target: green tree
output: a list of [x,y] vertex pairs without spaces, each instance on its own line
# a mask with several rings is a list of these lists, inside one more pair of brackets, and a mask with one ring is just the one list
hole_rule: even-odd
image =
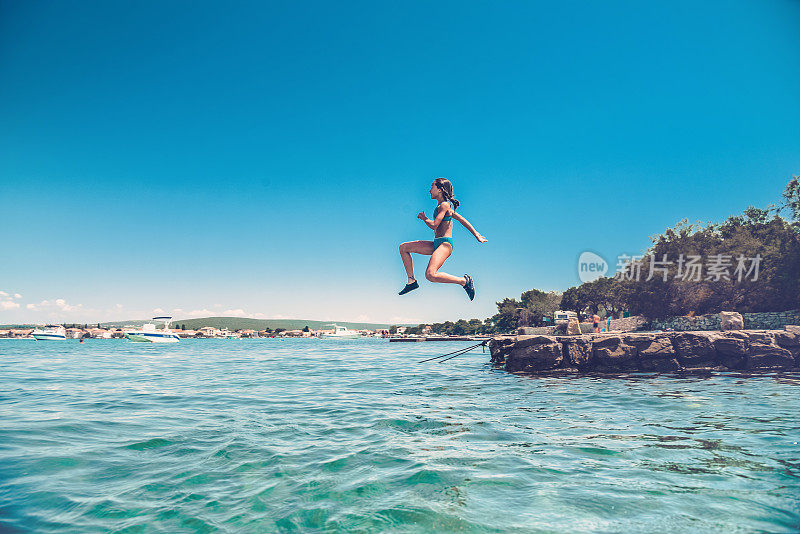
[[391,325],[389,329],[389,334],[391,335],[395,335],[397,332],[398,327],[395,325]]
[[531,289],[521,294],[520,302],[522,307],[527,310],[531,320],[531,324],[535,326],[542,326],[544,316],[552,316],[554,312],[559,309],[562,299],[562,294],[555,292],[546,292],[535,289]]
[[521,307],[521,303],[515,299],[505,298],[501,301],[496,303],[499,312],[491,318],[498,332],[510,332],[517,328],[518,324],[518,314],[517,309]]
[[301,330],[304,332],[310,332],[309,326],[307,325]]
[[783,193],[783,197],[785,201],[784,207],[791,209],[792,217],[794,222],[793,225],[796,231],[800,231],[800,176],[793,176],[791,180],[788,183]]
[[[652,246],[641,262],[647,266],[652,261],[671,260],[675,262],[666,268],[666,275],[627,284],[630,291],[627,297],[632,312],[654,317],[686,314],[690,312],[701,314],[729,310],[748,312],[779,311],[797,308],[800,297],[800,236],[792,224],[776,214],[771,217],[769,210],[750,207],[740,215],[730,217],[721,224],[700,224],[690,225],[683,221],[677,226],[654,238]],[[699,281],[678,276],[681,266],[678,261],[682,254],[684,258],[695,256],[705,260]],[[715,277],[705,267],[716,258],[728,262],[725,276]],[[748,277],[746,270],[754,269],[758,267],[757,279],[753,270]],[[737,271],[741,264],[745,271]]]
[[620,312],[628,308],[628,297],[631,289],[624,282],[608,277],[602,277],[594,281],[585,283],[579,286],[570,288],[563,293],[560,307],[565,310],[575,311],[581,316],[588,314],[616,315]]
[[467,335],[474,335],[479,334],[483,332],[483,321],[475,318],[468,321],[467,330]]
[[452,329],[452,334],[457,335],[466,335],[468,332],[469,325],[465,319],[460,319],[454,323]]
[[497,330],[493,317],[488,317],[483,322],[482,333],[489,334],[496,334]]

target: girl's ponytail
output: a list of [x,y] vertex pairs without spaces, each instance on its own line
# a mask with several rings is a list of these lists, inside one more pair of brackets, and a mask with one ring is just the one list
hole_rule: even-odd
[[435,183],[442,193],[443,197],[446,201],[450,202],[453,210],[457,209],[460,205],[460,202],[454,197],[453,192],[453,188],[452,183],[448,180],[444,178],[436,178]]

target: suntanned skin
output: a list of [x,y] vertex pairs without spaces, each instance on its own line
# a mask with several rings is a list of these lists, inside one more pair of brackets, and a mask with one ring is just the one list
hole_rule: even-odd
[[[457,284],[464,286],[467,280],[463,277],[458,277],[439,271],[444,262],[452,253],[452,246],[446,242],[441,245],[434,251],[434,241],[415,241],[402,243],[398,248],[408,277],[408,284],[415,282],[411,252],[431,256],[425,275],[427,280],[432,282]],[[435,219],[430,221],[422,211],[416,216],[435,232],[435,237],[452,237],[453,222],[449,221],[443,222],[443,218],[449,214],[471,232],[479,242],[484,243],[488,241],[485,237],[478,233],[474,228],[464,217],[452,210],[449,202],[445,202],[441,190],[433,182],[430,191],[431,199],[437,200],[441,207],[435,214]]]

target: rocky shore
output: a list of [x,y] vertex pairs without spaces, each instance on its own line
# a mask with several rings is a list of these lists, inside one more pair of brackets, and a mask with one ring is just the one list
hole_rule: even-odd
[[566,336],[527,335],[494,337],[489,343],[492,364],[511,372],[536,374],[643,371],[648,372],[663,372],[704,369],[731,370],[800,370],[800,326],[789,325],[782,330],[752,330],[704,331],[589,334]]

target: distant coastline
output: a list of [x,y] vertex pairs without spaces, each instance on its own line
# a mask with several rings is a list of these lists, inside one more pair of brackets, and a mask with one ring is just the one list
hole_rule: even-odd
[[[328,321],[297,319],[263,319],[232,317],[207,317],[205,318],[177,319],[172,322],[172,329],[180,329],[185,325],[185,329],[196,330],[205,327],[211,327],[219,329],[238,330],[254,330],[259,331],[269,329],[300,330],[307,326],[312,330],[324,330],[334,324],[345,327],[351,330],[387,330],[393,326],[417,326],[416,324],[384,323],[366,323],[342,321]],[[126,327],[140,325],[150,319],[146,319],[119,321],[111,321],[96,323],[88,323],[88,327],[97,326],[101,328]],[[41,323],[26,323],[24,324],[8,324],[0,325],[0,329],[19,328],[32,328]],[[57,324],[73,324],[73,321],[64,321]]]

